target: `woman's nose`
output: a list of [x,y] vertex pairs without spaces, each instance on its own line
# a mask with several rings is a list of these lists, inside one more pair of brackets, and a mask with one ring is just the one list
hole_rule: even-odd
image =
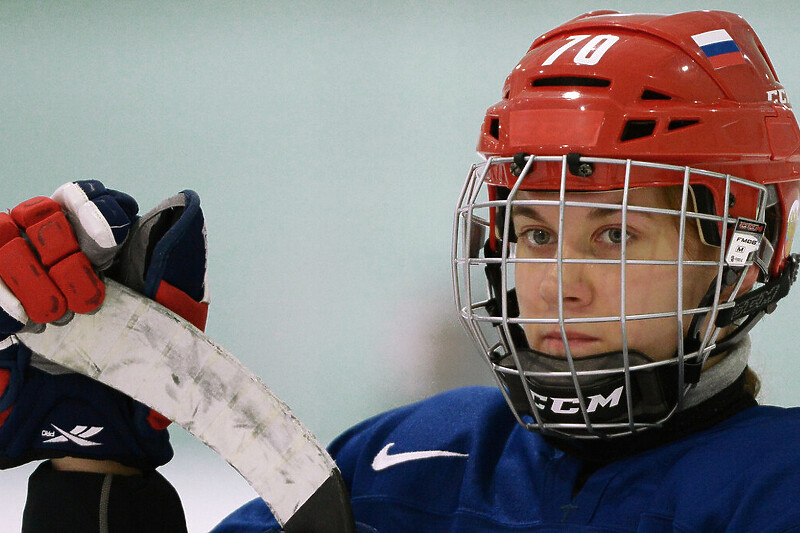
[[[554,262],[543,266],[545,271],[539,286],[539,294],[549,307],[557,308],[559,297],[559,268],[561,272],[560,278],[564,308],[574,310],[589,306],[593,300],[593,291],[591,282],[589,278],[587,269],[590,265],[562,261],[562,263]],[[580,257],[565,245],[563,252],[563,258],[574,258]]]

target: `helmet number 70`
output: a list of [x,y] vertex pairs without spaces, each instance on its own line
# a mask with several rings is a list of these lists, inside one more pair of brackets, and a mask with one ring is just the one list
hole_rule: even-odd
[[[595,36],[582,47],[575,56],[573,60],[575,64],[592,65],[597,64],[605,53],[619,40],[618,36],[604,34]],[[560,47],[543,62],[543,66],[550,65],[568,49],[592,36],[589,35],[574,35],[567,37],[568,43]]]

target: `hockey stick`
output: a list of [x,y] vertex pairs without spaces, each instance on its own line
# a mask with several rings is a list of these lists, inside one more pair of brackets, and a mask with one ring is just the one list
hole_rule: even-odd
[[77,315],[65,326],[48,325],[42,333],[20,333],[17,337],[33,351],[49,360],[108,385],[146,404],[176,423],[217,452],[246,479],[268,505],[279,523],[288,532],[310,531],[351,532],[354,528],[347,491],[335,463],[313,435],[268,387],[233,356],[195,327],[157,303],[112,280],[106,280],[106,299],[99,311],[91,315]]

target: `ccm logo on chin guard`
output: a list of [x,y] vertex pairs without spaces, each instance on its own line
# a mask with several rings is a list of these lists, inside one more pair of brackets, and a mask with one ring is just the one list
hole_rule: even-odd
[[94,436],[101,432],[104,428],[94,426],[90,427],[78,425],[68,432],[60,428],[54,424],[50,424],[56,431],[42,430],[42,437],[47,439],[42,443],[62,443],[71,442],[81,447],[92,446],[97,446],[103,444],[89,440],[89,438]]
[[[580,404],[578,398],[567,398],[547,397],[532,391],[536,401],[535,404],[538,409],[544,410],[548,410],[556,414],[568,415],[572,414],[576,414],[580,412]],[[599,408],[612,408],[617,406],[620,401],[624,387],[622,385],[615,389],[606,397],[601,394],[592,395],[586,397],[587,403],[587,413],[593,413]]]

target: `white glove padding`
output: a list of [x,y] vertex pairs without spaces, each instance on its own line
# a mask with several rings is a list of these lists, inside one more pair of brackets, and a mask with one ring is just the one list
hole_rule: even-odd
[[63,184],[51,197],[61,206],[73,228],[82,252],[86,255],[96,270],[101,271],[110,266],[117,252],[125,241],[138,211],[138,205],[132,197],[122,192],[107,189],[97,180],[85,180]]

